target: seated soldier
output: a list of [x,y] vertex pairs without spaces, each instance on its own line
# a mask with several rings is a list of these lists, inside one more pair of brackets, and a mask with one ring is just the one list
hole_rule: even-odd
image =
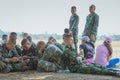
[[23,47],[22,54],[23,61],[27,64],[27,67],[28,65],[30,69],[36,69],[37,65],[37,52],[35,47],[34,49],[33,45],[32,47],[30,41],[27,39],[23,39],[21,43],[22,47]]
[[30,42],[32,47],[36,48],[36,44],[32,41],[32,37],[30,36],[27,37],[27,38]]
[[76,56],[76,52],[73,48],[69,47],[73,44],[73,37],[70,35],[65,35],[64,38],[65,36],[65,40],[64,41],[67,47],[66,46],[63,52],[63,54],[61,58],[66,66],[67,66],[70,71],[70,72],[77,73],[93,74],[110,75],[119,76],[120,76],[120,73],[117,71],[109,69],[108,68],[93,64],[92,64],[87,65],[86,63],[81,63],[83,62],[79,63]]
[[[38,59],[41,59],[43,56],[44,50],[46,46],[45,43],[46,42],[40,41],[37,43],[37,49],[38,57],[37,55]],[[42,48],[41,46],[42,44]]]
[[15,48],[18,54],[21,55],[22,53],[21,47],[20,46],[16,44],[17,40],[17,33],[15,32],[11,32],[9,38],[9,40],[15,43]]
[[10,41],[5,42],[7,43],[3,45],[0,49],[0,62],[1,60],[0,65],[2,65],[3,70],[1,71],[0,72],[4,72],[17,71],[23,71],[27,69],[26,65],[25,64],[20,58],[15,48],[15,43],[13,43],[13,42],[9,40]]
[[57,42],[55,38],[52,36],[48,38],[48,40],[47,45],[51,44],[55,44]]
[[56,46],[63,51],[64,47],[65,46],[59,43],[58,44],[55,38],[51,36],[52,37],[49,37],[47,44],[48,45],[52,44]]
[[39,47],[39,51],[41,51],[43,55],[43,56],[38,62],[37,70],[41,72],[55,72],[59,70],[60,69],[62,69],[62,65],[61,60],[62,51],[57,47],[55,45],[51,44],[47,46],[47,44],[45,42],[41,41],[40,40],[38,44]]
[[22,38],[23,39],[28,39],[26,38],[30,35],[28,33],[23,33]]
[[[64,40],[64,35],[72,35],[72,31],[70,29],[66,28],[64,29],[63,40]],[[63,43],[61,44],[65,45],[64,41]]]

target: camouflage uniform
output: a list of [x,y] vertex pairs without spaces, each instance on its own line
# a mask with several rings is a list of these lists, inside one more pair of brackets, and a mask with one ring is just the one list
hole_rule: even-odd
[[19,60],[19,56],[16,50],[17,49],[9,50],[7,49],[5,45],[3,45],[2,47],[1,45],[0,52],[0,66],[1,64],[0,69],[2,65],[2,71],[0,72],[4,72],[17,71],[24,71],[25,70],[24,65],[25,67],[24,62],[12,62],[11,63],[10,58],[17,57],[18,57]]
[[79,20],[79,16],[76,14],[75,14],[71,16],[70,19],[69,24],[69,28],[72,32],[74,40],[74,43],[76,51],[77,51],[77,47],[78,39],[78,28]]
[[108,75],[117,75],[116,71],[107,69],[108,68],[104,67],[98,65],[92,64],[88,65],[84,63],[80,62],[78,62],[78,59],[77,59],[75,50],[72,49],[68,47],[66,47],[63,53],[62,58],[62,59],[70,71],[70,72],[77,73],[91,74],[95,74]]
[[52,45],[49,45],[45,48],[42,59],[41,58],[38,62],[37,70],[40,71],[51,72],[55,72],[60,69],[64,69],[62,67],[61,56],[63,52],[57,47],[56,46],[51,44]]
[[38,53],[36,49],[37,48],[35,48],[31,46],[29,50],[27,50],[23,49],[22,52],[22,56],[29,56],[30,58],[29,59],[25,59],[24,61],[27,65],[28,67],[29,65],[29,69],[36,69],[37,67],[37,62],[38,58],[37,57]]
[[36,48],[36,44],[33,42],[31,42],[31,46],[35,48]]
[[15,45],[15,48],[18,54],[21,55],[22,55],[22,50],[20,46],[19,45]]
[[59,43],[55,43],[55,47],[56,46],[61,50],[63,51],[65,46],[65,45]]
[[99,16],[95,13],[91,14],[89,14],[86,19],[85,30],[84,28],[83,36],[89,36],[89,38],[91,34],[94,34],[95,38],[93,42],[95,42],[97,38],[96,35],[97,37],[97,32],[99,21]]

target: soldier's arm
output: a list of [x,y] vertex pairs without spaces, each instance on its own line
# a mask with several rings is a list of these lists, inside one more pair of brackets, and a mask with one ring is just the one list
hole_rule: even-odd
[[71,32],[73,29],[73,28],[79,24],[79,16],[76,16],[76,17],[73,23],[70,28]]
[[99,23],[99,16],[97,14],[95,17],[95,21],[93,27],[92,34],[96,35]]
[[80,45],[79,49],[80,51],[79,55],[83,58],[84,58],[84,45]]
[[0,47],[0,60],[4,62],[9,63],[10,62],[10,58],[6,58],[2,56],[4,55],[1,55],[5,52],[4,51],[2,47]]
[[40,51],[41,52],[37,52],[37,58],[40,59],[43,57],[43,53]]
[[3,62],[7,63],[11,62],[12,58],[6,58],[1,55],[4,53],[0,52],[0,61],[4,61]]
[[17,51],[15,47],[13,51],[14,53],[14,57],[20,57],[20,56]]
[[82,36],[84,36],[87,28],[88,23],[87,25],[88,19],[88,15],[86,18],[86,22],[84,30],[82,34]]

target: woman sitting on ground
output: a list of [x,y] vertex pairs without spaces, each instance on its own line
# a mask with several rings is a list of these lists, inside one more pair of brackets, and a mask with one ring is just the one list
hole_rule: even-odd
[[[95,64],[103,65],[101,65],[108,68],[111,68],[114,67],[118,63],[120,62],[120,58],[114,58],[114,59],[111,59],[113,53],[113,50],[111,44],[112,43],[112,40],[110,38],[106,38],[105,41],[103,42],[103,44],[97,47],[97,49],[96,49],[96,55],[94,61]],[[111,60],[110,59],[111,59]]]
[[[91,42],[90,41],[90,40],[88,36],[84,36],[80,39],[82,40],[81,43],[80,48],[79,46],[80,52],[79,56],[80,55],[82,55],[83,58],[86,62],[87,60],[87,62],[89,65],[93,60],[93,57],[95,52],[94,49],[95,51],[94,46],[95,45]],[[89,62],[90,62],[90,63],[89,63]]]

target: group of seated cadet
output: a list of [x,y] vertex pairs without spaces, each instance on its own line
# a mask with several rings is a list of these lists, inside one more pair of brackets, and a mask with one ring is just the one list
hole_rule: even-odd
[[[73,73],[79,73],[92,74],[111,75],[120,76],[120,72],[118,71],[113,70],[97,64],[95,64],[92,62],[94,54],[95,47],[93,46],[95,45],[90,42],[89,43],[89,39],[87,36],[83,36],[81,40],[82,40],[82,42],[80,46],[80,53],[77,53],[76,48],[75,50],[73,36],[70,31],[69,29],[65,29],[64,31],[63,38],[63,43],[58,43],[54,37],[51,37],[49,38],[47,43],[43,42],[45,41],[39,41],[36,46],[32,40],[31,36],[26,33],[23,35],[23,39],[21,42],[21,46],[16,45],[17,35],[15,32],[10,33],[9,39],[5,43],[0,46],[0,72],[7,72],[32,70],[36,70],[40,72],[60,72],[66,70],[68,70]],[[88,63],[89,59],[91,63]],[[81,55],[83,55],[82,57],[81,59]]]
[[15,46],[16,44],[9,40],[10,41],[8,41],[3,45],[0,47],[0,64],[1,62],[0,66],[1,64],[0,68],[2,66],[1,72],[5,72],[18,71],[23,71],[27,69],[27,67],[25,63],[26,62],[23,62],[21,58],[17,52],[15,48]]

